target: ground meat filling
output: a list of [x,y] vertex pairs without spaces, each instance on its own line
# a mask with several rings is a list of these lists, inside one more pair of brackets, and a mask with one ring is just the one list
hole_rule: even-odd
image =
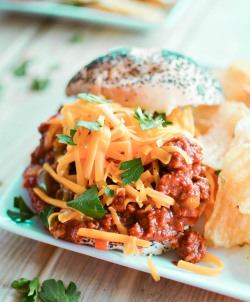
[[[134,202],[125,203],[128,197],[125,188],[121,189],[114,198],[111,205],[117,212],[123,225],[128,229],[128,234],[145,240],[161,242],[168,239],[172,245],[184,260],[196,263],[206,254],[205,242],[203,237],[189,228],[198,221],[200,213],[200,209],[187,206],[186,201],[191,198],[201,203],[206,203],[209,199],[209,187],[207,179],[204,177],[205,173],[205,167],[201,167],[202,155],[200,146],[190,141],[185,136],[181,137],[175,137],[165,145],[177,146],[185,151],[192,160],[192,164],[188,165],[181,154],[177,152],[171,152],[172,156],[170,162],[166,165],[159,163],[161,179],[158,189],[161,192],[175,199],[175,204],[169,208],[165,207],[158,208],[154,207],[147,211],[143,211],[146,205],[141,208]],[[24,174],[24,187],[28,189],[32,202],[33,208],[39,213],[46,205],[32,190],[32,188],[39,185],[39,173],[33,173],[33,171],[40,167],[46,162],[56,167],[56,158],[59,151],[52,147],[48,151],[44,146],[44,142],[48,125],[43,123],[39,129],[42,135],[40,146],[32,153],[32,162]],[[56,222],[50,232],[57,238],[61,238],[78,244],[82,244],[84,238],[78,236],[77,232],[79,228],[83,227],[105,231],[119,233],[110,213],[108,213],[100,220],[95,220],[80,222],[75,220],[71,220],[65,223]],[[65,190],[61,185],[56,183],[49,187],[47,194],[52,197],[64,200],[71,200],[75,198],[73,192]],[[70,169],[75,173],[75,168],[73,165]],[[65,149],[60,149],[62,155]]]
[[177,250],[182,259],[189,262],[196,263],[200,261],[206,254],[207,250],[205,244],[204,238],[199,234],[193,230],[189,229],[185,231],[184,235],[180,238],[178,243]]
[[66,145],[62,144],[56,146],[56,149],[53,145],[49,147],[48,148],[45,144],[45,139],[47,131],[48,131],[49,125],[48,123],[42,123],[38,129],[42,136],[40,140],[40,144],[39,145],[31,155],[31,164],[37,164],[41,165],[46,162],[52,165],[54,164],[56,160],[56,156],[64,153],[66,149]]

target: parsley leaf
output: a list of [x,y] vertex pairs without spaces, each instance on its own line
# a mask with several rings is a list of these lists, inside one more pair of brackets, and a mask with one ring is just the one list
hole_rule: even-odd
[[69,40],[69,42],[73,43],[77,43],[82,41],[83,40],[83,36],[81,32],[76,32],[76,34],[75,32]]
[[74,208],[86,215],[92,217],[96,219],[101,219],[107,212],[103,207],[98,196],[98,191],[96,186],[94,186],[89,189],[80,195],[75,199],[71,201],[67,202],[66,201],[67,206]]
[[112,100],[104,99],[95,95],[88,93],[81,93],[77,95],[78,98],[88,101],[92,103],[99,103],[103,104],[113,102]]
[[59,143],[62,143],[68,145],[68,144],[71,145],[76,145],[73,141],[73,136],[70,136],[62,134],[58,134],[56,135],[59,139]]
[[43,78],[33,78],[31,82],[30,88],[32,89],[30,90],[37,91],[43,90],[48,86],[49,82],[49,79],[47,78],[41,79]]
[[60,143],[72,145],[76,145],[73,140],[73,138],[77,130],[76,130],[78,126],[83,127],[91,131],[99,131],[99,127],[103,127],[102,126],[98,121],[88,121],[78,120],[75,124],[74,129],[70,129],[70,136],[63,134],[57,134],[56,136],[60,139],[59,142]]
[[128,170],[121,174],[122,182],[122,186],[125,186],[134,182],[138,181],[140,177],[144,170],[142,163],[141,158],[135,158],[137,159],[127,161],[122,163],[119,170]]
[[15,68],[13,72],[15,76],[25,76],[27,72],[28,67],[30,63],[30,60],[26,60],[23,62]]
[[141,108],[139,107],[138,106],[133,117],[139,121],[140,126],[143,131],[151,129],[165,126],[172,124],[172,122],[167,122],[163,113],[159,114],[155,117],[152,116],[146,113],[143,113]]
[[214,174],[219,175],[220,174],[222,170],[216,170],[215,169]]
[[7,212],[8,216],[14,221],[18,223],[21,223],[28,219],[32,218],[33,216],[38,215],[32,211],[26,204],[21,196],[14,198],[14,207],[20,210],[18,211],[20,212],[16,212],[9,210]]
[[167,121],[166,119],[166,115],[164,113],[160,113],[153,119],[156,121],[160,120],[161,123],[163,127],[165,127],[169,125],[171,125],[174,123],[170,121]]
[[111,190],[107,185],[105,188],[105,194],[110,197],[114,197],[114,190]]
[[11,287],[17,289],[21,287],[23,287],[31,282],[31,281],[25,278],[21,278],[12,282]]
[[83,127],[91,131],[99,131],[99,127],[103,127],[102,126],[97,120],[91,121],[78,120],[75,125],[74,128],[75,132],[77,130],[75,130],[78,126]]
[[29,291],[27,295],[28,295],[28,296],[25,301],[26,302],[36,301],[37,299],[39,283],[39,279],[37,278],[35,278],[30,282],[29,287]]
[[[23,290],[17,292],[21,294],[24,295],[22,302],[35,302],[37,299],[39,284],[39,279],[37,278],[35,278],[31,281],[24,278],[21,278],[21,279],[13,281],[11,285],[13,287],[11,288],[19,289],[19,288]],[[27,287],[28,284],[28,289]]]
[[44,227],[49,227],[48,221],[48,217],[53,213],[54,213],[54,206],[49,206],[45,208],[39,213],[40,220]]
[[80,296],[80,292],[78,292],[75,283],[71,282],[70,283],[67,289],[66,290],[63,283],[61,280],[57,281],[53,280],[55,279],[52,279],[44,281],[41,287],[41,291],[39,291],[39,298],[44,302],[78,302]]

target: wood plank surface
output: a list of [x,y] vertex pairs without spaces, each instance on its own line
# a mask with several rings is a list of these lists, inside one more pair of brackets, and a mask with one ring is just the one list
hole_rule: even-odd
[[[217,20],[221,15],[223,22],[230,22],[235,7],[239,13],[240,3],[250,9],[249,3],[244,0],[238,1],[230,0],[230,4],[223,16],[223,10],[229,2],[225,0],[212,1],[204,0],[194,0],[191,8],[182,20],[171,30],[160,29],[153,31],[143,32],[72,22],[65,20],[56,20],[27,16],[0,13],[0,84],[3,88],[0,94],[0,143],[1,147],[0,168],[0,196],[12,181],[18,171],[29,159],[29,154],[38,143],[39,136],[37,130],[38,125],[56,112],[60,105],[67,101],[64,90],[66,85],[70,78],[79,68],[92,59],[113,47],[121,45],[149,47],[163,47],[195,56],[200,62],[206,61],[211,65],[219,64],[225,67],[232,59],[241,58],[250,60],[250,44],[245,42],[244,47],[237,47],[245,41],[250,30],[246,30],[249,21],[244,18],[238,22],[234,21],[235,26],[234,37],[237,46],[229,51],[219,51],[211,45],[213,37],[209,35],[209,27],[212,20]],[[114,264],[54,247],[21,237],[1,230],[0,235],[0,301],[12,302],[21,300],[10,287],[11,282],[16,278],[25,277],[29,278],[38,277],[42,280],[49,278],[62,279],[66,285],[71,281],[75,282],[81,293],[80,301],[186,301],[205,301],[232,302],[237,300],[162,278],[159,283],[155,283],[150,275]],[[31,79],[37,76],[50,78],[50,84],[46,90],[39,92],[31,92],[30,87]],[[32,63],[27,76],[19,79],[13,75],[13,67],[25,59],[31,59]],[[220,32],[216,37],[218,43],[219,36],[225,36],[226,25],[211,28],[211,33]],[[81,33],[83,38],[79,43],[69,43],[70,38],[76,33]],[[58,64],[58,69],[49,72],[51,66]],[[229,45],[228,34],[226,45]],[[202,46],[205,42],[206,51]],[[240,29],[241,35],[236,34]]]
[[39,277],[41,281],[52,278],[57,280],[61,279],[67,286],[70,281],[74,281],[81,292],[80,301],[89,301],[106,302],[117,301],[121,302],[132,301],[181,301],[201,301],[236,302],[237,300],[176,282],[163,278],[158,282],[154,282],[150,274],[141,272],[87,256],[57,248],[28,239],[3,231],[1,231],[0,238],[0,257],[1,261],[0,280],[0,301],[12,302],[17,301],[21,301],[20,298],[10,286],[11,282],[15,279],[22,277],[30,278]]

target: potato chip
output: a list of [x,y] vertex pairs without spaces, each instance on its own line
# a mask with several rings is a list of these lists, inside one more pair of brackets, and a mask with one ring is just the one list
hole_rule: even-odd
[[237,145],[248,143],[250,143],[250,114],[239,121],[236,126],[234,132],[234,138],[231,143],[230,148],[231,148]]
[[[221,176],[226,175],[237,175],[237,185],[234,180],[231,183],[232,190],[235,190],[233,205],[238,207],[240,212],[244,214],[250,214],[250,136],[249,132],[250,128],[250,116],[247,116],[238,122],[235,129],[235,136],[231,144],[231,148],[224,160],[223,167],[223,172]],[[241,157],[238,156],[234,150],[235,148],[239,148],[240,152],[243,150]],[[239,188],[245,188],[240,190]]]
[[234,100],[240,102],[244,102],[248,106],[250,106],[250,65],[246,62],[241,61],[231,66],[225,71],[214,71],[215,75],[221,83],[225,94],[226,100]]
[[[229,102],[227,101],[220,105],[215,113],[209,117],[210,119],[210,125],[208,130],[205,134],[197,136],[198,142],[199,140],[204,147],[204,159],[203,163],[208,166],[216,170],[222,168],[223,160],[226,153],[229,149],[233,138],[234,133],[234,129],[238,121],[248,114],[249,114],[249,109],[242,103],[235,102],[233,101]],[[204,115],[203,114],[204,120],[208,119],[208,116]],[[200,111],[200,119],[202,115]]]
[[250,127],[250,118],[249,116],[242,119],[237,125],[235,131],[235,137],[231,144],[231,149],[226,154],[223,163],[222,171],[219,176],[219,188],[215,203],[214,210],[210,218],[205,226],[205,236],[208,241],[214,245],[228,247],[235,245],[240,245],[246,243],[250,243],[250,159],[250,140],[248,132]]
[[202,135],[208,132],[209,129],[212,125],[213,120],[211,117],[215,115],[216,113],[220,108],[220,106],[216,105],[211,106],[207,105],[201,105],[199,106],[193,108],[193,109],[195,128],[196,132],[196,136],[201,135]]

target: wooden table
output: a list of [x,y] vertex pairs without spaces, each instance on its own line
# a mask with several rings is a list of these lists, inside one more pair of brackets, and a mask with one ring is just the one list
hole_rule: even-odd
[[[215,1],[205,0],[194,0],[193,5],[180,23],[171,30],[160,29],[155,31],[142,32],[76,23],[65,20],[56,20],[5,14],[0,14],[0,143],[1,147],[0,168],[0,195],[5,191],[17,172],[29,159],[29,154],[38,143],[39,136],[37,130],[37,126],[55,112],[61,104],[67,101],[63,91],[69,79],[80,67],[95,57],[118,45],[132,45],[148,47],[163,47],[179,51],[192,56],[202,63],[212,66],[225,66],[234,60],[242,58],[250,61],[249,22],[250,1],[246,0],[219,0]],[[150,275],[130,269],[27,239],[0,230],[0,301],[19,301],[19,298],[10,287],[12,280],[22,277],[38,277],[42,280],[49,278],[62,279],[66,285],[73,280],[81,292],[81,301],[224,301],[237,301],[233,299],[162,278],[160,282],[155,283]],[[50,82],[48,88],[40,92],[32,92],[29,87],[32,78],[37,76],[49,76]],[[13,75],[13,67],[26,59],[33,59],[27,76],[18,78]],[[78,43],[68,42],[74,34],[81,32],[83,39]],[[58,65],[56,69],[51,68],[54,64]]]

